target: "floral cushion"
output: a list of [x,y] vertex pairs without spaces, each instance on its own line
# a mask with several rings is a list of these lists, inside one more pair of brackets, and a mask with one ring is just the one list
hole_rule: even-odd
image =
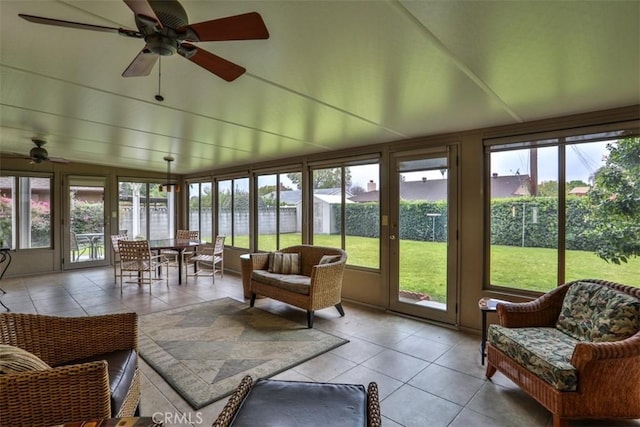
[[550,327],[508,328],[497,325],[490,325],[488,332],[488,340],[491,344],[516,361],[522,366],[560,391],[575,391],[577,384],[577,371],[570,362],[577,340],[565,334],[556,328]]
[[640,328],[640,300],[634,297],[595,283],[585,283],[581,282],[572,285],[565,296],[561,312],[556,325],[560,330],[580,341],[601,342],[622,340],[634,335]]

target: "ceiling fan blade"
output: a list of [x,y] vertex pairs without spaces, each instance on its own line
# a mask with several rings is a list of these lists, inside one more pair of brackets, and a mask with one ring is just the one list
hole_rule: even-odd
[[147,0],[123,0],[128,7],[137,15],[140,15],[145,17],[150,18],[155,21],[158,28],[163,28],[162,24],[156,15],[155,11],[151,7]]
[[190,29],[194,32],[198,39],[193,41],[216,41],[239,40],[265,39],[269,38],[269,33],[260,14],[256,12],[249,13],[227,17],[189,25],[176,30],[178,34],[186,32]]
[[20,17],[30,22],[41,24],[71,28],[104,32],[108,32],[120,34],[132,37],[142,38],[143,36],[137,31],[120,28],[102,26],[55,19],[23,14],[19,14]]
[[29,156],[17,153],[5,153],[1,155],[3,156],[2,157],[6,159],[20,159],[29,160],[32,158]]
[[134,77],[145,76],[149,75],[155,64],[158,58],[158,56],[149,52],[147,48],[144,48],[134,59],[122,74],[122,77]]
[[184,42],[178,50],[178,53],[187,59],[225,80],[231,82],[246,72],[246,69],[238,65],[218,56],[192,45]]
[[44,160],[54,163],[67,164],[72,163],[68,160],[63,158],[51,157],[46,157],[48,158]]

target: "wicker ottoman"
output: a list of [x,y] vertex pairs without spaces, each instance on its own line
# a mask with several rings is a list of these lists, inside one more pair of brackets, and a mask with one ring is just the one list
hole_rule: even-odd
[[339,426],[343,427],[352,426],[373,427],[381,425],[381,420],[377,384],[372,382],[365,391],[364,385],[304,382],[258,379],[254,385],[250,376],[246,376],[233,394],[225,407],[213,424],[214,427],[231,426],[238,427],[262,425],[285,427]]

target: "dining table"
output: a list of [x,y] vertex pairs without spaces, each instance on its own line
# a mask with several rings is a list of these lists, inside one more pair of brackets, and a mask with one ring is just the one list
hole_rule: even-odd
[[186,249],[197,247],[205,242],[185,239],[179,239],[171,238],[169,239],[157,239],[149,240],[149,249],[152,251],[157,251],[159,255],[162,250],[175,250],[178,254],[177,258],[178,266],[178,284],[182,285],[183,254]]
[[94,233],[77,233],[76,236],[79,239],[85,239],[89,242],[90,246],[90,259],[99,259],[99,247],[104,241],[104,232],[96,232]]

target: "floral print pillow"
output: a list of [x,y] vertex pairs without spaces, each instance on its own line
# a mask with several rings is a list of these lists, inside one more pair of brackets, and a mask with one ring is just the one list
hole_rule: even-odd
[[556,326],[562,331],[576,339],[583,341],[599,342],[608,341],[618,341],[629,337],[640,330],[640,300],[631,296],[595,283],[580,282],[571,286],[565,297],[559,318]]

